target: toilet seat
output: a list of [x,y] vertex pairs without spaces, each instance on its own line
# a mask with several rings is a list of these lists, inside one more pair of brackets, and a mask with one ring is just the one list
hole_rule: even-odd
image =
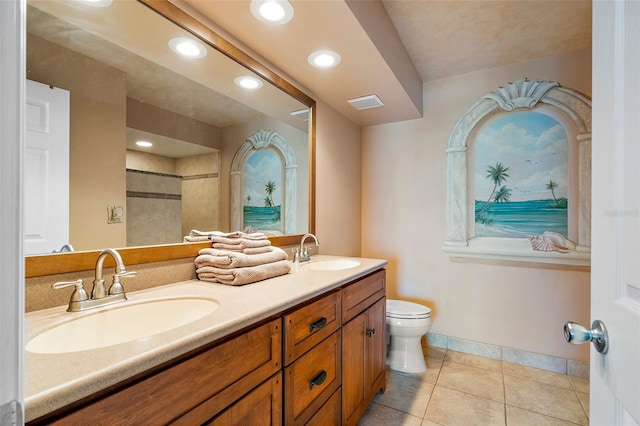
[[405,319],[422,319],[431,317],[431,309],[425,306],[415,303],[406,301],[387,299],[386,304],[386,316],[390,318]]

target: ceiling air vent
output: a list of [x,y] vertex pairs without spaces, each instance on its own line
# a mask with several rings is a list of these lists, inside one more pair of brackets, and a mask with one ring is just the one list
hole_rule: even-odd
[[361,110],[379,107],[385,104],[375,95],[369,95],[365,96],[348,100],[347,102],[351,104],[356,110]]
[[309,117],[310,109],[308,108],[299,110],[291,112],[289,114],[304,121],[309,121]]

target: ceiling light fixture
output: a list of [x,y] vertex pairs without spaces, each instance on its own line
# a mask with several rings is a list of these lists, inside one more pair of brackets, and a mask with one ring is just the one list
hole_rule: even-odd
[[107,7],[111,5],[112,4],[112,0],[78,0],[83,3],[96,7]]
[[269,24],[280,25],[284,24],[290,21],[294,14],[294,9],[290,2],[286,0],[252,0],[250,4],[250,9],[255,18],[261,21]]
[[169,41],[169,47],[176,53],[184,57],[191,58],[201,58],[207,55],[207,51],[205,46],[198,42],[192,39],[183,37],[177,37],[179,38],[174,38]]
[[263,82],[257,78],[250,76],[241,76],[234,79],[234,83],[238,86],[247,89],[258,89],[263,86]]
[[151,142],[147,141],[140,140],[142,141],[136,141],[136,145],[142,147],[150,147],[154,145]]
[[312,53],[308,56],[308,62],[313,66],[317,68],[321,68],[325,69],[334,67],[340,63],[341,59],[340,55],[334,51],[326,50],[319,50]]

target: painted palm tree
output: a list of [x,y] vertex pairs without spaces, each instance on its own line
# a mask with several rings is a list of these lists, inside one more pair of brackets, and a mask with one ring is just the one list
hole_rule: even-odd
[[[492,191],[487,200],[484,204],[481,210],[476,214],[476,218],[486,211],[488,208],[492,199],[495,200],[494,194],[496,193],[498,186],[505,182],[510,176],[506,173],[509,169],[509,167],[505,167],[502,163],[498,162],[497,161],[495,166],[488,166],[486,172],[488,173],[486,177],[492,181],[494,185]],[[509,191],[509,197],[510,195],[510,190]]]
[[558,186],[558,185],[554,180],[550,180],[549,183],[546,184],[546,189],[551,191],[553,197],[556,204],[557,205],[559,204],[554,192],[554,191]]
[[265,186],[265,192],[267,193],[267,197],[265,199],[265,207],[271,207],[274,212],[274,216],[273,221],[276,222],[280,220],[280,213],[277,208],[274,204],[273,199],[273,194],[276,189],[276,185],[274,181],[269,181]]
[[493,201],[498,203],[509,202],[512,191],[508,187],[504,186],[501,186],[499,190],[495,192],[494,196]]

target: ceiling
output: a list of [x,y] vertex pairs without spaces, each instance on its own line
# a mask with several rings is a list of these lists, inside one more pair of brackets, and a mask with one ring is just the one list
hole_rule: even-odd
[[[356,123],[365,126],[418,118],[422,116],[422,84],[428,81],[558,54],[591,48],[591,0],[347,0],[291,0],[296,14],[290,22],[281,26],[268,25],[255,19],[250,12],[248,0],[172,0],[177,4],[209,23],[234,42],[252,51],[305,89],[309,95],[330,105]],[[338,51],[343,59],[336,68],[320,70],[310,66],[305,58],[318,48]],[[349,99],[376,93],[386,105],[358,112],[345,101]]]

